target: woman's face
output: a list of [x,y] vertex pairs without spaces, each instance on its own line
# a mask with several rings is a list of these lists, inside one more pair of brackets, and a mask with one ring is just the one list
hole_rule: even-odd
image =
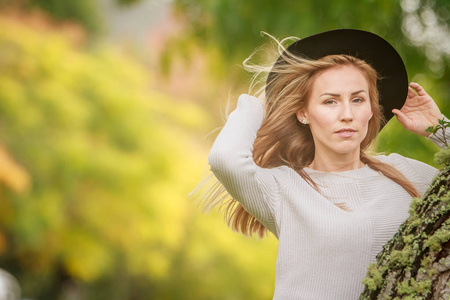
[[365,137],[367,133],[369,120],[371,119],[372,113],[369,95],[369,88],[368,83],[361,71],[352,66],[339,66],[320,73],[314,80],[306,109],[298,112],[297,116],[301,122],[304,118],[308,123],[314,139],[316,155],[329,155],[336,156],[336,154],[343,155],[359,155],[361,142]]

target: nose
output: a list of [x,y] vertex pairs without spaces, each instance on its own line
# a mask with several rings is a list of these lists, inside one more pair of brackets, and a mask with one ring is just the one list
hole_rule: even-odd
[[349,122],[353,120],[353,112],[350,103],[344,103],[342,107],[341,113],[340,116],[340,121],[345,122]]

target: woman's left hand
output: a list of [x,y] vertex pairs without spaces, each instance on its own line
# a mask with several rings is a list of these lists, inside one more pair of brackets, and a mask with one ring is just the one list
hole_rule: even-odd
[[424,136],[427,136],[431,133],[426,132],[427,127],[438,125],[438,120],[443,118],[440,110],[434,101],[419,84],[411,82],[408,90],[408,94],[405,103],[401,109],[393,109],[392,111],[396,116],[399,122],[408,130],[414,133]]

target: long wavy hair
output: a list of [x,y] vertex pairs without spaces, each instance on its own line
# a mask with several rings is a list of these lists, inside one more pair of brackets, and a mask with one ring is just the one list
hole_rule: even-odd
[[[315,148],[312,134],[308,126],[300,124],[295,114],[306,107],[315,78],[324,71],[341,66],[352,66],[361,71],[368,83],[371,107],[373,115],[368,124],[368,131],[360,146],[360,161],[389,178],[401,186],[413,197],[420,197],[419,193],[407,178],[394,168],[368,155],[366,151],[378,134],[381,124],[385,122],[379,102],[377,83],[380,78],[377,73],[369,64],[362,60],[348,55],[334,55],[326,56],[318,60],[312,60],[300,57],[286,51],[281,42],[277,42],[279,55],[283,57],[284,63],[275,65],[270,68],[271,75],[259,91],[265,90],[265,113],[262,124],[257,134],[253,149],[253,157],[256,164],[264,168],[275,168],[281,166],[287,166],[293,169],[305,180],[319,192],[319,188],[304,170],[314,159]],[[228,194],[223,186],[217,181],[204,193],[203,198],[207,210],[220,205],[223,210],[226,222],[234,230],[242,233],[247,236],[255,235],[262,237],[266,235],[267,229],[253,216],[249,213],[234,199]],[[258,76],[270,69],[248,64],[248,59],[243,65]],[[345,210],[345,202],[339,207]]]

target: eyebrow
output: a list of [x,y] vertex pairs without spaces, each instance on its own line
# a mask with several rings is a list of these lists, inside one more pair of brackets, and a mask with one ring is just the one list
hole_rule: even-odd
[[[319,96],[321,97],[325,95],[336,97],[339,97],[340,95],[341,94],[329,93],[324,93],[321,95]],[[364,90],[359,90],[357,91],[356,91],[350,94],[352,95],[352,96],[360,93],[363,92],[368,93]]]

